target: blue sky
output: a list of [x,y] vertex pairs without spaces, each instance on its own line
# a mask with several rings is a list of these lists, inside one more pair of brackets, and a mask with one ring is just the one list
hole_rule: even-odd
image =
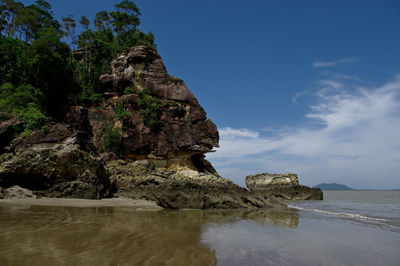
[[[202,104],[209,116],[218,126],[221,136],[221,147],[207,157],[223,176],[229,177],[239,184],[244,185],[244,176],[261,172],[295,172],[299,174],[300,181],[308,186],[324,182],[339,182],[358,188],[400,188],[400,2],[380,0],[372,1],[343,0],[327,1],[266,1],[250,0],[246,1],[210,0],[195,1],[181,0],[135,0],[142,13],[141,30],[154,32],[158,49],[169,72],[183,79]],[[110,10],[117,1],[91,0],[81,1],[72,0],[68,1],[50,1],[56,16],[71,14],[93,17],[99,10]],[[34,1],[21,1],[26,4]]]

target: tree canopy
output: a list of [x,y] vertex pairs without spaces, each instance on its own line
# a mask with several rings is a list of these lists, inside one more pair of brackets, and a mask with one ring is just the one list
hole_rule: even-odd
[[76,22],[73,14],[68,14],[59,21],[54,18],[50,4],[43,0],[38,0],[34,4],[26,6],[22,3],[12,0],[1,0],[0,7],[0,121],[16,115],[21,118],[27,131],[45,126],[46,122],[60,115],[60,106],[69,101],[77,101],[88,105],[97,103],[103,100],[99,92],[99,76],[103,73],[108,71],[110,61],[117,55],[136,45],[143,45],[154,46],[154,37],[151,32],[147,34],[140,31],[140,11],[134,2],[125,0],[115,5],[115,11],[99,11],[92,22],[84,15]]

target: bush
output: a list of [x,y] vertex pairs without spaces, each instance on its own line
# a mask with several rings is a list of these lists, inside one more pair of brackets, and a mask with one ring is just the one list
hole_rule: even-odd
[[40,129],[48,122],[49,118],[43,112],[44,108],[43,106],[44,96],[41,90],[28,84],[20,86],[16,88],[10,83],[5,83],[0,86],[0,120],[4,120],[13,116],[16,116],[20,117],[23,123],[25,133],[27,134],[34,130]]
[[140,98],[138,103],[140,108],[140,114],[141,114],[146,125],[152,128],[153,128],[158,124],[159,120],[160,110],[162,106],[162,102],[156,97],[151,96],[150,93],[151,92],[149,88],[146,88],[146,89],[142,91],[138,91],[138,94]]
[[130,87],[126,87],[124,91],[124,94],[132,94],[134,91],[134,89]]
[[125,118],[127,118],[131,116],[131,112],[130,114],[129,112],[125,110],[124,104],[122,102],[118,104],[117,105],[117,106],[115,110],[115,114],[116,118],[120,119],[121,120]]
[[106,151],[116,152],[120,152],[121,148],[121,140],[122,132],[121,128],[114,128],[114,124],[111,122],[105,122],[102,127],[102,131],[100,134],[102,140],[103,148]]
[[44,96],[40,89],[35,88],[29,84],[20,86],[16,88],[10,83],[3,83],[0,88],[0,110],[4,112],[13,113],[11,114],[17,115],[30,104],[34,104],[37,108],[42,109],[42,105],[44,98]]
[[104,98],[102,94],[98,93],[95,93],[93,88],[91,87],[87,88],[85,88],[79,96],[80,101],[88,105],[98,104],[102,102],[104,102]]
[[32,131],[38,129],[42,129],[48,121],[49,119],[48,117],[44,115],[36,105],[32,103],[29,103],[27,108],[23,109],[20,113],[20,117],[22,118],[25,133],[28,134]]

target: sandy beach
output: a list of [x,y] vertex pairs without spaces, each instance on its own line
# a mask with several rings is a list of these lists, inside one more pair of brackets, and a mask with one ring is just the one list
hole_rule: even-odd
[[140,200],[136,200],[125,198],[113,198],[97,200],[78,199],[60,198],[47,198],[31,199],[0,199],[0,204],[16,204],[20,205],[43,206],[49,206],[72,207],[128,207],[140,209],[164,209],[156,205],[155,201]]

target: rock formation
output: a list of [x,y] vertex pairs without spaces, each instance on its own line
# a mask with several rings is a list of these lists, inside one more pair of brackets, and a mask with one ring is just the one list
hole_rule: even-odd
[[[131,49],[129,53],[123,54],[111,62],[112,74],[104,74],[100,78],[104,88],[104,93],[112,97],[99,109],[89,109],[89,122],[92,128],[94,146],[99,148],[102,144],[99,130],[104,122],[111,120],[115,117],[117,109],[127,112],[119,121],[114,121],[114,126],[122,128],[122,150],[124,158],[137,159],[163,159],[165,166],[173,165],[175,158],[179,161],[190,161],[191,155],[209,153],[214,147],[218,147],[219,136],[216,126],[206,116],[205,112],[195,97],[186,86],[183,81],[168,74],[160,58],[155,49],[144,46],[138,46]],[[127,88],[132,90],[126,93]]]
[[277,174],[261,173],[263,174],[251,175],[246,177],[246,185],[254,194],[259,195],[265,195],[283,199],[288,200],[322,200],[323,196],[322,191],[318,188],[312,188],[299,184],[297,174],[291,173]]
[[170,169],[166,168],[162,169],[157,169],[152,163],[147,160],[136,161],[131,163],[121,160],[110,161],[107,165],[113,180],[116,180],[116,185],[119,189],[115,195],[129,198],[153,200],[161,207],[174,209],[181,208],[189,208],[204,209],[215,208],[219,209],[234,208],[247,208],[283,206],[271,197],[264,195],[252,195],[245,189],[240,187],[227,178],[223,178],[210,173],[196,171],[186,168],[182,168],[179,170]]
[[7,189],[0,188],[0,199],[25,199],[27,198],[34,199],[37,197],[30,190],[17,186],[13,186]]
[[37,196],[88,198],[96,199],[111,196],[121,196],[155,200],[158,205],[167,208],[241,208],[270,207],[280,204],[268,195],[254,195],[225,178],[220,177],[210,163],[205,160],[205,153],[218,146],[219,136],[215,124],[207,118],[205,112],[183,81],[168,74],[159,55],[155,49],[144,46],[136,46],[126,53],[114,59],[110,64],[111,72],[103,74],[100,78],[102,89],[101,93],[106,100],[96,106],[81,106],[71,104],[63,119],[53,122],[48,132],[36,131],[27,135],[21,134],[15,139],[16,129],[20,123],[17,118],[3,122],[0,127],[0,187],[7,188],[16,185],[32,190]]
[[79,134],[75,134],[64,125],[56,124],[46,135],[41,132],[37,132],[25,137],[15,139],[11,145],[12,152],[5,153],[0,156],[0,186],[5,188],[17,185],[37,192],[38,195],[44,195],[50,197],[68,197],[77,198],[98,199],[109,195],[110,189],[110,184],[107,172],[101,159],[90,153],[87,148],[83,144]]

